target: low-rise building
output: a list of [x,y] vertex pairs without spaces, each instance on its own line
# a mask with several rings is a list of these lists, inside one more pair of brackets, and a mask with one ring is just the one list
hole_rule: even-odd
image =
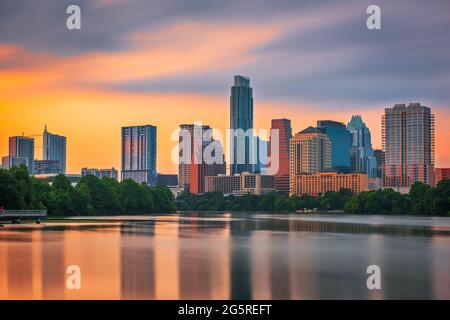
[[49,174],[58,174],[62,173],[62,171],[60,161],[56,160],[34,160],[34,175]]
[[158,173],[157,176],[157,185],[168,186],[178,186],[178,175],[176,174],[166,174]]
[[439,182],[440,181],[450,179],[450,168],[436,168],[435,171],[435,180],[436,186]]
[[118,171],[114,168],[101,169],[93,168],[82,168],[81,175],[81,176],[92,175],[93,175],[101,179],[101,178],[105,177],[112,178],[117,180],[118,178]]
[[341,188],[350,189],[354,194],[369,190],[368,183],[368,175],[365,173],[341,173],[333,171],[324,171],[313,174],[303,174],[294,176],[294,181],[291,181],[292,190],[291,195],[297,195],[297,196],[305,194],[316,196],[324,193],[328,191],[333,191],[338,192]]
[[3,156],[5,157],[2,157],[2,165],[3,169],[9,169],[14,166],[17,166],[24,165],[28,167],[28,159],[24,157],[7,156]]
[[243,172],[243,174],[210,176],[205,177],[205,192],[212,192],[216,191],[228,195],[232,194],[236,195],[251,194],[261,195],[275,190],[275,176],[263,175],[256,173]]

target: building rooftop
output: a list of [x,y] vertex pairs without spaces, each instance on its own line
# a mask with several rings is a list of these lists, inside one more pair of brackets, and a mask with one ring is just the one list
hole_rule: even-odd
[[311,126],[297,133],[300,134],[317,133],[321,133],[323,132],[318,129]]

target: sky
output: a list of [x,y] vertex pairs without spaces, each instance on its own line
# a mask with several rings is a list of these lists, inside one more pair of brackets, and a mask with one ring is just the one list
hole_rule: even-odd
[[[381,119],[384,109],[398,103],[418,102],[431,108],[436,117],[436,167],[450,167],[450,80],[450,2],[446,0],[423,1],[413,0],[380,1],[348,0],[245,0],[160,0],[156,1],[134,0],[45,0],[40,1],[0,0],[0,156],[8,154],[8,136],[41,134],[46,124],[50,132],[67,136],[67,167],[69,173],[79,173],[82,167],[120,168],[120,130],[121,126],[153,124],[158,127],[157,170],[164,173],[177,173],[177,165],[171,161],[171,152],[177,143],[170,138],[180,124],[198,121],[223,131],[229,126],[229,96],[234,74],[249,76],[254,92],[255,129],[269,129],[271,118],[290,118],[294,133],[314,124],[320,119],[330,119],[348,123],[353,114],[360,114],[372,132],[372,143],[375,148],[381,148]],[[66,7],[75,3],[81,7],[81,30],[67,30],[66,25]],[[367,30],[367,6],[377,4],[381,9],[381,30]],[[42,158],[42,140],[36,136],[36,158]]]

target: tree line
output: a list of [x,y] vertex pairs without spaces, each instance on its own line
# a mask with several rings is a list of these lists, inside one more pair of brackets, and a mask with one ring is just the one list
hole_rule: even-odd
[[58,216],[83,215],[108,215],[131,214],[164,213],[176,212],[172,193],[167,187],[159,186],[151,188],[145,185],[141,185],[131,180],[118,181],[114,179],[105,177],[100,179],[92,175],[83,176],[74,188],[65,175],[59,175],[54,178],[51,184],[30,176],[25,166],[13,167],[9,170],[0,169],[0,208],[7,209],[47,209],[49,215]]
[[213,192],[202,195],[196,195],[185,192],[175,200],[167,187],[159,186],[151,188],[145,185],[141,185],[131,180],[118,181],[110,178],[98,178],[92,175],[83,176],[74,188],[67,177],[63,175],[56,176],[51,184],[29,176],[26,166],[10,168],[10,170],[0,169],[0,208],[9,209],[47,209],[49,215],[105,215],[128,214],[165,213],[179,211],[246,211],[291,212],[304,209],[333,210],[342,210],[346,213],[357,214],[407,214],[437,216],[450,216],[450,180],[440,181],[436,188],[416,181],[408,194],[402,194],[391,189],[382,189],[364,192],[354,195],[349,189],[342,189],[338,192],[329,191],[317,197],[308,195],[292,196],[276,192],[260,195],[225,196],[219,192]]
[[255,211],[278,212],[292,212],[298,210],[308,209],[337,210],[342,210],[345,204],[353,195],[351,191],[347,189],[343,189],[338,192],[329,191],[320,197],[316,197],[308,195],[296,196],[289,196],[285,194],[273,191],[262,195],[257,195],[249,194],[236,196],[232,195],[225,196],[219,192],[212,192],[201,195],[196,195],[188,193],[184,193],[176,199],[177,209],[181,211]]
[[225,196],[219,192],[213,192],[202,195],[196,195],[184,193],[174,201],[178,210],[185,211],[255,211],[278,212],[292,212],[304,209],[316,209],[324,211],[333,210],[341,210],[346,213],[355,214],[405,214],[437,216],[450,216],[450,180],[443,180],[435,188],[417,181],[413,184],[409,194],[402,194],[391,189],[382,189],[364,192],[354,195],[349,189],[342,189],[338,192],[329,191],[317,197],[308,195],[292,196],[276,192],[272,192],[262,195],[253,195],[249,194],[241,196]]
[[406,214],[436,216],[450,216],[450,180],[444,180],[439,182],[436,187],[432,187],[426,184],[419,182],[414,183],[411,187],[409,194],[405,195],[399,193],[391,189],[383,189],[359,193],[350,199],[345,205],[344,210],[346,213],[367,214]]

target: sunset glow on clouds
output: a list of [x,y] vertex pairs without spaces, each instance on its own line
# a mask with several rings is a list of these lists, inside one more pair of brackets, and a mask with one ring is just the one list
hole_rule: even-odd
[[[381,148],[381,117],[385,108],[397,103],[419,102],[432,108],[436,116],[436,152],[437,166],[450,166],[449,128],[445,124],[450,118],[450,34],[449,4],[443,0],[427,4],[417,1],[381,1],[384,29],[375,35],[365,28],[366,3],[358,1],[329,2],[305,1],[273,1],[223,2],[194,0],[148,1],[79,1],[83,15],[83,29],[74,33],[65,29],[65,6],[70,2],[48,0],[41,6],[29,1],[16,1],[0,5],[0,155],[7,155],[8,136],[41,133],[46,123],[50,131],[68,137],[68,171],[76,173],[83,167],[120,167],[120,127],[128,125],[151,124],[158,126],[158,172],[176,172],[176,165],[170,161],[170,152],[175,143],[171,139],[171,133],[181,124],[198,120],[224,131],[229,125],[229,97],[233,74],[244,74],[251,78],[255,99],[255,127],[269,129],[271,118],[291,118],[294,132],[325,118],[348,123],[352,114],[360,113],[372,132],[372,144]],[[405,16],[403,6],[407,6],[409,13]],[[36,149],[38,159],[42,150]]]

